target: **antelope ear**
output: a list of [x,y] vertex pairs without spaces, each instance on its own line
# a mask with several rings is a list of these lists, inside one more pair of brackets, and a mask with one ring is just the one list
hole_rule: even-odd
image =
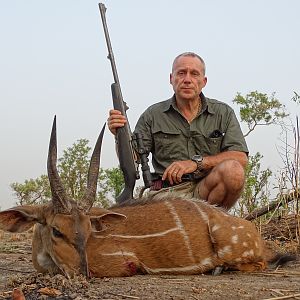
[[41,207],[37,206],[19,206],[0,212],[0,229],[11,232],[23,232],[31,228],[34,224],[38,222],[42,223],[42,212]]
[[103,231],[110,227],[110,226],[123,220],[127,218],[125,215],[115,212],[103,209],[99,209],[99,211],[96,210],[98,209],[93,208],[93,213],[94,214],[90,215],[90,219],[93,231],[100,232],[98,231]]

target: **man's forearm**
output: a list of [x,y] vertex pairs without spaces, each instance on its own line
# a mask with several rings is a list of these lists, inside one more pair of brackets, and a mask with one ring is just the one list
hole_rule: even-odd
[[204,157],[203,164],[204,169],[208,170],[211,169],[220,163],[226,160],[235,160],[239,162],[245,170],[248,160],[246,153],[238,151],[225,151],[227,152],[222,152],[215,155],[209,156]]

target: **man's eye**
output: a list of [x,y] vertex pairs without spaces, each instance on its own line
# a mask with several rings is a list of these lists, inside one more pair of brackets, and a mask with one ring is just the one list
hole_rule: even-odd
[[52,230],[53,236],[57,238],[63,238],[63,235],[60,231],[53,227]]

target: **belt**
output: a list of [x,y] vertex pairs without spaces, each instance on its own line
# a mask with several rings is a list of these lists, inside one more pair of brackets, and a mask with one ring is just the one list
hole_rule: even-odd
[[169,182],[168,181],[164,181],[160,179],[152,181],[152,184],[150,188],[151,191],[157,191],[163,188],[166,188],[171,186]]
[[[174,183],[172,186],[167,180],[157,179],[158,180],[154,180],[153,179],[152,184],[150,188],[150,191],[157,191],[163,188],[166,188],[175,186],[178,184]],[[193,175],[194,174],[184,174],[181,179],[182,180],[179,184],[183,182],[192,181],[196,180],[195,179]]]

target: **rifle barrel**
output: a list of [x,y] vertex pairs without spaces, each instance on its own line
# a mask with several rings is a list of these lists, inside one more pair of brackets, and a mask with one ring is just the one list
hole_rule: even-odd
[[99,8],[101,16],[104,32],[107,46],[108,52],[108,57],[106,57],[110,60],[113,74],[114,80],[116,84],[117,82],[120,87],[120,84],[118,75],[115,61],[111,43],[109,34],[106,20],[106,16],[105,14],[107,9],[103,3],[99,3]]

